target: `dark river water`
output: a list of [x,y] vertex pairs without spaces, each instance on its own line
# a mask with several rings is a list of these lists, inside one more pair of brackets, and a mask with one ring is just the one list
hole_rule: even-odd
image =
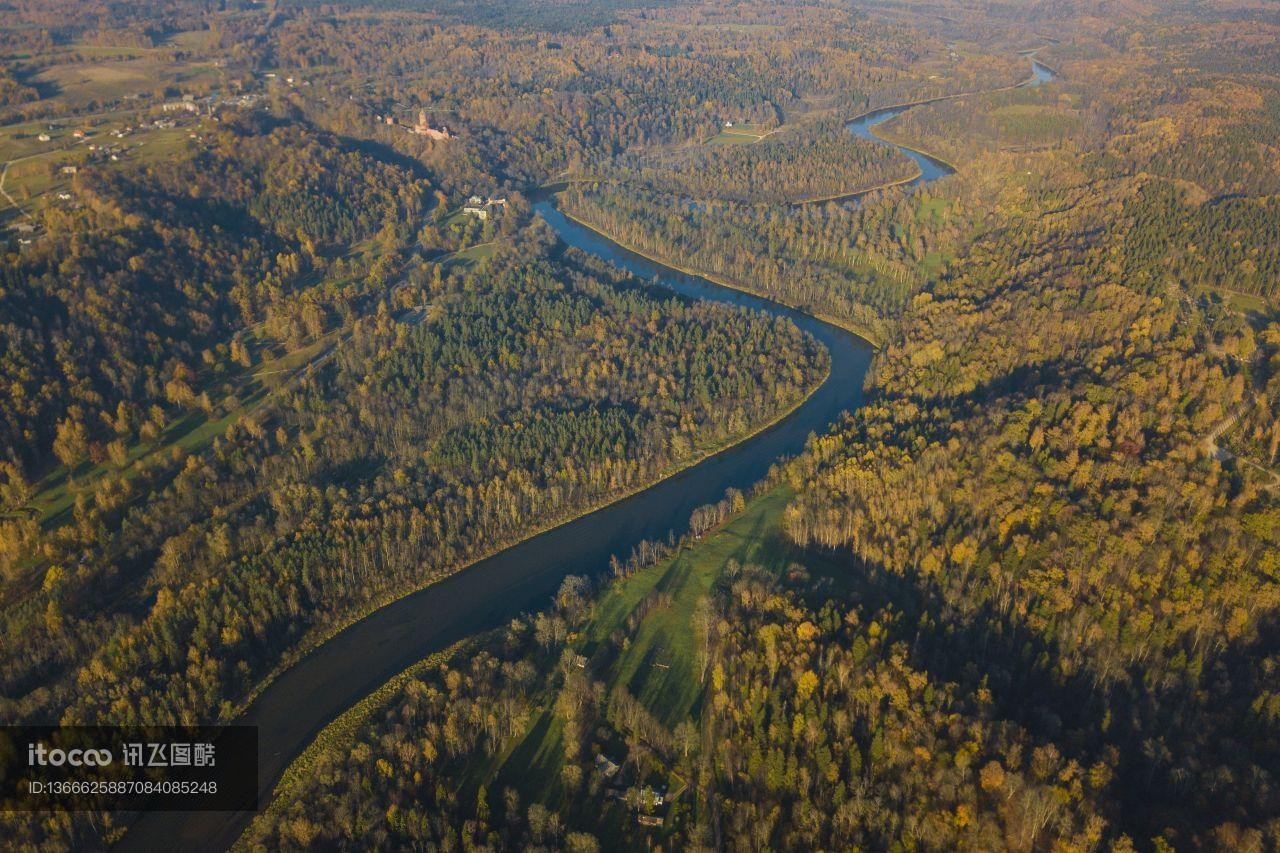
[[[824,345],[832,357],[829,377],[802,405],[776,425],[637,494],[520,543],[372,613],[313,651],[270,683],[238,722],[259,727],[259,800],[264,808],[281,773],[330,721],[410,665],[473,633],[505,624],[517,614],[546,607],[565,575],[597,575],[607,569],[611,555],[625,558],[642,539],[659,540],[685,531],[693,509],[720,499],[728,488],[746,489],[764,477],[772,463],[801,451],[810,435],[825,433],[840,417],[863,403],[862,384],[873,353],[869,344],[847,331],[769,300],[729,289],[647,260],[563,216],[549,197],[535,202],[535,209],[565,242],[688,297],[726,303],[787,318]],[[198,851],[227,849],[253,818],[251,814],[218,812],[153,812],[138,818],[121,845],[124,849]],[[910,107],[868,113],[849,124],[852,132],[880,141],[868,129]],[[948,175],[951,168],[924,155],[901,148],[927,171],[916,183]],[[1030,86],[1042,81],[1038,62]]]

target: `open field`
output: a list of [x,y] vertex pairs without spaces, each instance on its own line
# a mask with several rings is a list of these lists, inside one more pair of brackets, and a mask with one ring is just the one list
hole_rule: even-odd
[[750,124],[735,124],[731,126],[726,126],[717,134],[705,140],[705,144],[712,145],[727,145],[752,144],[759,141],[774,131],[767,131],[759,126]]
[[[0,161],[6,162],[51,151],[74,143],[71,126],[55,124],[49,121],[35,121],[0,127]],[[48,135],[50,139],[47,143],[39,139],[40,134]]]
[[1005,104],[991,111],[1001,138],[1023,141],[1027,144],[1048,144],[1080,131],[1083,126],[1083,117],[1074,113],[1064,113],[1055,105],[1027,104]]
[[1219,298],[1234,310],[1244,314],[1267,314],[1273,306],[1264,296],[1239,292],[1223,288],[1214,289],[1206,288],[1199,292],[1213,295]]
[[[170,157],[190,139],[193,127],[156,128],[138,129],[123,139],[114,138],[109,132],[124,122],[113,122],[95,127],[92,137],[84,141],[74,139],[68,126],[46,130],[43,123],[22,125],[0,131],[0,161],[10,164],[2,187],[24,208],[47,193],[68,191],[73,177],[60,171],[64,166],[82,166],[90,161],[89,145],[111,146],[119,149],[119,161],[99,159],[93,162],[96,168],[120,167],[129,161],[153,162]],[[38,140],[39,132],[47,132],[51,140],[46,143]],[[37,125],[42,129],[31,133]]]
[[[698,664],[698,642],[694,625],[697,611],[730,560],[760,565],[781,572],[796,554],[781,534],[782,513],[791,495],[789,488],[781,487],[751,502],[743,513],[701,541],[611,587],[596,604],[573,649],[587,658],[592,677],[605,683],[607,691],[623,686],[669,729],[686,720],[696,721],[700,714],[703,686]],[[473,781],[513,786],[524,796],[538,796],[544,802],[569,803],[558,774],[564,757],[560,720],[550,707],[555,697],[548,696],[545,709],[500,764]],[[650,609],[613,661],[609,636],[626,629],[628,619],[655,593],[666,597],[669,603]],[[575,805],[585,811],[608,813],[619,832],[630,811],[613,803],[592,802]],[[667,788],[677,790],[682,780],[670,779]]]
[[753,144],[761,139],[759,135],[723,131],[705,141],[707,145],[730,145]]
[[673,558],[633,578],[605,597],[589,632],[585,652],[622,626],[643,597],[654,591],[672,596],[672,606],[656,609],[641,624],[628,647],[610,669],[610,683],[626,685],[663,723],[671,727],[698,714],[702,689],[696,661],[697,643],[693,628],[696,610],[730,560],[783,569],[788,549],[782,539],[781,518],[791,492],[781,488],[753,502],[746,511],[719,531]]
[[166,44],[175,47],[187,50],[203,50],[215,47],[217,43],[215,35],[211,30],[192,30],[175,33],[168,38]]
[[220,72],[210,63],[178,63],[150,57],[140,57],[87,63],[67,63],[54,65],[35,75],[32,81],[50,100],[71,108],[80,108],[94,103],[115,101],[134,94],[149,95],[169,89],[183,89],[196,86],[217,86]]
[[159,54],[161,50],[157,48],[132,45],[98,45],[76,42],[69,46],[66,52],[76,56],[101,60],[121,60],[142,58]]
[[928,222],[941,224],[946,222],[951,202],[943,198],[922,199],[917,212],[917,222]]
[[493,240],[474,245],[454,253],[445,261],[446,267],[452,267],[456,266],[469,267],[474,265],[493,256],[497,248],[497,244]]

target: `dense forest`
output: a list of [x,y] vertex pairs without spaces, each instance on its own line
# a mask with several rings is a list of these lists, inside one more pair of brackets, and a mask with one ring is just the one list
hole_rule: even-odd
[[[1268,698],[1275,690],[1269,666],[1243,663],[1267,659],[1276,599],[1270,477],[1250,468],[1207,460],[1202,440],[1241,402],[1251,381],[1237,357],[1258,345],[1251,326],[1219,306],[1190,304],[1099,280],[1112,267],[1105,244],[1075,255],[1080,233],[1067,229],[1055,236],[1032,224],[1040,256],[1028,260],[1016,293],[996,271],[997,255],[980,253],[930,294],[886,351],[875,381],[884,404],[867,408],[846,434],[818,443],[802,497],[788,510],[788,528],[798,541],[849,548],[861,558],[905,574],[935,596],[942,621],[997,619],[1001,636],[1015,630],[1006,662],[987,645],[981,671],[993,689],[1004,684],[1005,708],[1089,758],[1118,754],[1114,796],[1144,838],[1172,825],[1192,834],[1215,829],[1214,814],[1259,826],[1274,814],[1276,790],[1267,770],[1275,748]],[[1091,228],[1088,206],[1078,207],[1080,227]]]
[[[892,182],[910,179],[915,174],[910,161],[891,149],[850,135],[841,122],[828,120],[777,135],[769,131],[753,143],[701,146],[659,156],[624,155],[600,170],[600,180],[642,186],[655,191],[692,199],[720,199],[739,202],[795,202],[850,194]],[[735,127],[730,121],[723,132],[731,137]]]
[[924,280],[919,268],[932,246],[925,238],[947,228],[940,218],[915,216],[898,207],[859,207],[851,210],[837,204],[790,207],[687,200],[632,187],[605,184],[574,187],[563,196],[563,209],[627,246],[679,266],[688,266],[842,324],[878,342]]
[[226,345],[233,332],[279,314],[304,310],[293,298],[306,289],[311,310],[323,313],[364,294],[359,287],[311,288],[328,271],[337,252],[365,239],[379,239],[392,248],[408,243],[425,208],[428,184],[297,123],[276,127],[259,115],[223,123],[215,137],[181,157],[131,172],[88,172],[75,178],[76,209],[49,205],[40,212],[45,237],[29,249],[6,257],[0,303],[5,332],[0,351],[0,422],[5,444],[31,477],[40,476],[53,455],[70,469],[103,458],[103,445],[115,438],[131,439],[144,420],[136,414],[167,402],[190,403],[192,378],[230,358],[209,352]]
[[[7,714],[26,716],[67,702],[70,719],[208,719],[224,715],[293,644],[398,589],[413,588],[526,531],[648,482],[794,404],[821,374],[823,353],[789,324],[622,287],[614,274],[579,259],[538,258],[551,244],[536,228],[475,272],[441,276],[437,265],[425,284],[433,311],[396,317],[384,309],[355,322],[349,335],[295,385],[280,389],[272,405],[233,420],[207,453],[175,458],[146,501],[130,505],[128,480],[109,476],[76,501],[75,524],[55,537],[38,537],[50,561],[39,591],[6,613],[8,643],[4,674]],[[102,600],[132,587],[155,603],[132,620],[103,609]]]
[[[1093,88],[1115,55],[1075,44],[1063,59],[1066,92],[1022,90],[928,106],[889,125],[893,138],[954,139],[936,150],[973,164],[936,189],[801,210],[711,200],[694,177],[577,186],[563,198],[566,209],[629,245],[854,324],[875,320],[886,341],[869,382],[871,402],[787,469],[792,496],[777,519],[784,552],[755,566],[718,556],[716,536],[737,542],[734,525],[688,552],[708,551],[710,587],[684,607],[679,556],[620,578],[585,605],[562,594],[552,610],[481,641],[486,655],[474,670],[457,660],[423,669],[287,799],[251,832],[254,843],[550,845],[564,849],[608,849],[619,842],[742,849],[914,845],[930,849],[1267,848],[1276,830],[1275,627],[1280,556],[1275,500],[1277,339],[1266,171],[1248,170],[1245,153],[1174,176],[1122,141],[1112,104],[1126,100],[1159,110],[1146,96],[1165,67],[1131,68],[1126,86]],[[834,247],[867,254],[903,272],[894,295],[831,270]],[[663,647],[691,646],[683,681],[652,668],[656,625],[670,629]],[[449,721],[475,703],[505,710],[485,725]],[[358,785],[372,786],[389,811],[370,812]],[[658,576],[651,593],[627,592],[648,571]],[[1185,150],[1194,150],[1195,124],[1178,124]],[[520,785],[521,773],[548,774],[541,783]]]
[[[248,848],[1269,850],[1280,843],[1280,322],[1278,318],[1280,21],[1249,4],[899,3],[850,9],[817,2],[366,2],[71,4],[59,0],[0,9],[6,235],[0,243],[0,720],[233,722],[255,690],[354,619],[512,543],[645,486],[742,438],[799,404],[829,371],[829,354],[788,320],[673,295],[560,243],[530,201],[549,197],[566,214],[648,256],[800,309],[865,336],[877,346],[858,407],[754,488],[698,510],[684,540],[641,544],[631,558],[566,581],[551,603],[414,666],[307,751],[243,841]],[[10,842],[30,849],[103,847],[127,831],[123,815],[5,816]],[[880,134],[955,162],[956,173],[922,187],[890,186],[915,173],[900,152],[847,134],[842,122],[869,108],[938,98],[879,127]],[[1050,85],[1022,88],[1032,52],[1060,73]],[[793,204],[878,187],[857,200]]]

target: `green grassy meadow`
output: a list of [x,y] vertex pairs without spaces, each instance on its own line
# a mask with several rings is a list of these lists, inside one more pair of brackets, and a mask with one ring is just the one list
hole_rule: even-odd
[[[755,564],[781,573],[797,555],[782,533],[783,512],[792,494],[788,487],[780,487],[750,502],[745,510],[726,525],[678,553],[611,586],[595,604],[590,618],[570,646],[587,659],[592,679],[603,681],[606,694],[622,685],[665,727],[672,729],[686,720],[696,724],[702,715],[703,685],[699,669],[695,614],[731,560]],[[564,757],[561,720],[553,709],[554,695],[548,694],[543,709],[522,736],[506,752],[470,778],[471,786],[486,784],[494,791],[513,786],[525,798],[536,798],[548,805],[568,805],[602,829],[602,844],[623,843],[634,821],[630,808],[615,801],[569,794],[559,777]],[[651,608],[617,654],[608,639],[618,631],[627,632],[628,619],[656,592],[668,596],[668,604]],[[665,768],[649,766],[641,774],[675,793],[685,782]],[[625,744],[618,740],[605,744],[607,752],[620,759],[626,752]]]
[[746,124],[736,124],[732,127],[725,127],[718,133],[706,140],[704,144],[716,146],[727,145],[753,144],[759,141],[770,133],[756,125]]

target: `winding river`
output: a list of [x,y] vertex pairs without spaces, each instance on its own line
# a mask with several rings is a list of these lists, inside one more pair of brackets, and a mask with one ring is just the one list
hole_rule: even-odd
[[[720,499],[728,488],[746,489],[761,479],[776,460],[799,453],[811,434],[826,432],[837,419],[861,405],[863,380],[872,356],[871,345],[847,331],[767,299],[724,287],[697,276],[683,274],[638,255],[564,216],[549,197],[535,201],[535,209],[555,230],[562,241],[693,299],[706,299],[788,318],[829,350],[832,364],[827,379],[792,413],[773,426],[641,492],[524,541],[372,613],[330,639],[272,681],[252,703],[238,723],[259,727],[259,801],[264,807],[284,770],[330,721],[410,665],[476,632],[502,625],[520,613],[544,607],[567,574],[600,574],[614,554],[625,558],[639,541],[665,539],[670,531],[685,532],[693,509]],[[187,853],[230,848],[254,815],[219,812],[150,812],[139,817],[120,846],[138,850],[178,849]],[[870,129],[914,105],[908,105],[869,112],[849,123],[852,132],[888,145]],[[951,172],[951,167],[922,153],[899,148],[921,166],[922,175],[912,183],[930,182]],[[1032,60],[1036,76],[1023,85],[1034,85],[1053,77],[1047,68]]]
[[[873,128],[890,120],[915,107],[923,104],[956,99],[963,95],[942,97],[925,101],[873,110],[857,117],[847,125],[848,130],[858,137],[882,144],[892,145],[912,160],[919,169],[919,175],[901,186],[913,186],[931,182],[953,173],[954,169],[949,164],[926,153],[893,144],[874,133]],[[1009,88],[1031,88],[1050,81],[1055,77],[1053,70],[1033,58],[1035,50],[1026,54],[1031,57],[1032,76],[1023,82]],[[849,199],[865,192],[843,197]]]
[[[956,94],[875,109],[861,114],[848,123],[845,127],[855,136],[879,144],[893,147],[913,161],[918,170],[915,177],[896,183],[820,198],[793,202],[793,206],[802,206],[810,204],[854,201],[875,191],[889,187],[911,187],[932,182],[955,172],[950,164],[924,152],[898,145],[875,133],[874,128],[889,121],[907,111],[922,105],[961,98],[968,95]],[[1018,84],[1007,87],[1003,90],[1037,87],[1054,79],[1055,73],[1052,69],[1035,59],[1036,50],[1024,52],[1031,62],[1032,76]]]

